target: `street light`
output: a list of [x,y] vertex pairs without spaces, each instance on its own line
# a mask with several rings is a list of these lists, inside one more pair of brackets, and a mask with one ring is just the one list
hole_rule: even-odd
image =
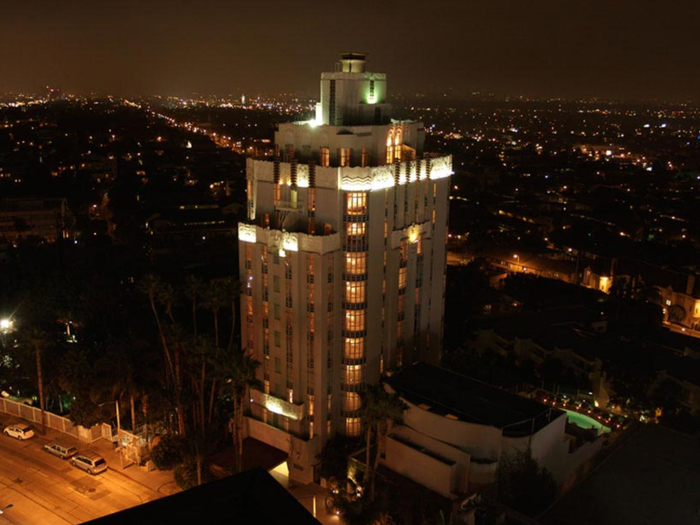
[[12,330],[14,323],[11,318],[2,318],[4,319],[0,319],[0,332],[4,333],[8,333]]
[[12,508],[13,506],[13,504],[9,504],[3,508],[0,508],[0,514],[4,514],[4,511]]

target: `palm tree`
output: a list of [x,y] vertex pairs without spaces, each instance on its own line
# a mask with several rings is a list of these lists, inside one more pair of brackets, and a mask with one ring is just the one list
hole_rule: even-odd
[[[375,474],[378,467],[380,458],[379,447],[384,440],[390,424],[399,424],[403,423],[403,414],[408,407],[397,394],[391,394],[384,389],[382,385],[374,385],[367,388],[363,396],[364,400],[362,411],[367,429],[367,444],[368,450],[366,455],[367,463],[367,472],[365,484],[370,483],[369,501],[374,501]],[[372,467],[370,467],[370,450],[372,430],[376,436],[377,446]]]
[[242,452],[243,436],[242,431],[245,400],[248,399],[249,389],[259,387],[261,383],[257,380],[256,372],[261,363],[248,354],[236,351],[222,353],[217,361],[217,374],[223,384],[230,389],[233,403],[231,421],[232,438],[235,449],[235,465],[237,473],[242,470]]
[[240,295],[242,291],[242,287],[238,281],[233,279],[228,279],[226,282],[226,290],[228,293],[230,299],[231,315],[231,323],[228,347],[227,347],[230,352],[233,347],[236,323],[236,304],[239,300]]
[[174,380],[175,372],[173,362],[162,322],[160,318],[156,304],[158,300],[163,297],[161,291],[163,287],[163,283],[158,276],[151,274],[147,274],[141,284],[141,288],[147,296],[156,322],[165,358],[166,370],[166,378]]
[[34,328],[29,330],[25,337],[26,344],[34,351],[35,355],[37,375],[37,385],[41,415],[42,434],[46,434],[45,406],[44,393],[44,384],[42,368],[42,361],[41,356],[42,352],[48,345],[48,337],[46,333],[39,329]]
[[197,277],[191,274],[186,277],[184,288],[184,293],[191,303],[191,309],[193,332],[195,339],[197,336],[197,312],[198,300],[202,298],[204,291],[204,287],[202,281]]
[[212,280],[205,292],[204,297],[204,306],[212,312],[214,323],[214,335],[215,347],[219,349],[219,312],[228,302],[228,294],[224,281],[216,280]]

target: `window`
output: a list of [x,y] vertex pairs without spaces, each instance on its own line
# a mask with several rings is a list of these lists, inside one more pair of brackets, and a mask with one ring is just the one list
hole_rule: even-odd
[[367,149],[368,148],[362,148],[361,155],[361,167],[367,167],[369,164],[369,153]]
[[273,288],[274,292],[279,292],[280,290],[280,280],[278,276],[273,276]]
[[347,253],[346,256],[345,273],[353,275],[361,275],[366,273],[367,253]]
[[365,302],[366,298],[366,281],[350,281],[346,282],[345,299],[345,303],[356,304],[360,304]]
[[280,312],[280,305],[278,304],[274,304],[274,318],[278,320],[279,320],[281,315]]
[[359,394],[355,392],[343,392],[343,401],[342,407],[343,411],[350,412],[357,410],[361,407],[361,399]]
[[320,165],[326,167],[330,166],[330,152],[329,148],[323,147],[320,151]]
[[281,345],[281,335],[279,331],[275,331],[274,334],[274,342],[276,347],[280,347]]
[[308,258],[308,282],[310,283],[314,283],[314,259],[312,255],[311,254]]
[[404,267],[403,268],[399,268],[398,281],[398,288],[400,289],[404,289],[406,288],[407,274],[407,269],[408,268]]
[[350,192],[346,194],[347,212],[348,215],[362,215],[366,213],[366,198],[367,196],[365,192]]
[[394,159],[400,161],[402,160],[402,130],[397,128],[394,138]]
[[[281,361],[279,357],[275,357],[275,372],[277,373],[281,373]],[[276,392],[278,389],[278,385],[276,385]]]
[[364,379],[363,377],[364,373],[364,365],[347,365],[345,368],[345,373],[344,382],[349,385],[352,385],[362,383]]
[[348,222],[347,225],[347,236],[353,236],[364,235],[365,233],[366,226],[364,222]]
[[351,149],[349,148],[340,148],[338,152],[339,154],[339,165],[342,167],[350,167]]
[[345,321],[344,325],[346,331],[361,331],[365,329],[365,310],[349,310],[345,312]]
[[405,240],[402,240],[400,244],[400,257],[402,261],[406,261],[408,253],[407,244]]
[[365,342],[364,338],[345,338],[344,349],[344,359],[360,359],[364,357],[364,344]]
[[394,150],[393,131],[390,130],[387,139],[386,159],[386,163],[389,164],[393,163],[394,157]]
[[310,394],[312,395],[308,395],[308,404],[307,402],[308,410],[308,415],[313,417],[314,413],[314,395]]
[[345,418],[345,432],[348,437],[356,437],[360,436],[361,428],[361,418],[357,417],[352,418]]

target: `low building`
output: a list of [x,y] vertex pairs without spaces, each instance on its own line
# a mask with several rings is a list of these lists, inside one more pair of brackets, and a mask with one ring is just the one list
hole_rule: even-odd
[[69,235],[69,229],[72,222],[72,215],[68,209],[66,199],[62,198],[9,198],[0,200],[0,239],[12,243],[22,238],[31,237],[38,237],[50,242],[65,238]]
[[565,432],[567,419],[565,412],[442,368],[422,363],[418,363],[401,371],[390,379],[388,386],[399,395],[409,407],[404,416],[404,423],[392,427],[383,445],[382,464],[446,497],[454,497],[478,490],[491,490],[495,488],[499,463],[506,453],[528,449],[540,465],[550,471],[558,483],[562,483],[576,466],[569,461],[570,441]]

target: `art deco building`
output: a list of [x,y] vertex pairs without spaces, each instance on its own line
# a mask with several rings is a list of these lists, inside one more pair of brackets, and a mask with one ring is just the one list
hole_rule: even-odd
[[279,125],[275,138],[277,157],[273,160],[247,159],[247,222],[239,224],[240,278],[245,288],[241,304],[243,346],[262,363],[259,373],[263,391],[253,391],[247,427],[249,435],[288,452],[290,476],[310,481],[322,445],[337,432],[356,437],[361,431],[361,392],[365,385],[378,382],[383,373],[418,360],[438,363],[442,344],[443,306],[449,183],[452,159],[423,152],[424,128],[421,122],[392,119],[385,74],[366,71],[366,54],[344,54],[333,72],[321,73],[321,99],[314,120]]

